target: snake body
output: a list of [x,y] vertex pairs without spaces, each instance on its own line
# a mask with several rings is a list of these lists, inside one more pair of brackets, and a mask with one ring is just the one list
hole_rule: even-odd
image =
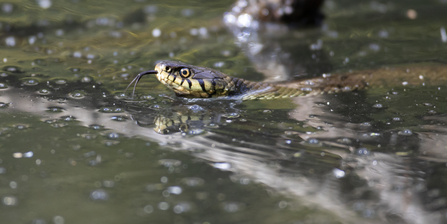
[[386,86],[428,84],[433,83],[435,84],[446,83],[447,75],[447,70],[445,66],[418,67],[410,69],[384,69],[372,71],[367,71],[338,75],[324,75],[322,77],[288,83],[276,84],[249,81],[244,79],[229,76],[213,69],[185,64],[186,63],[171,61],[161,61],[155,66],[155,70],[146,71],[141,73],[131,82],[127,88],[133,83],[137,84],[142,76],[149,74],[156,74],[158,80],[176,93],[177,96],[196,98],[205,98],[216,97],[235,98],[244,100],[261,99],[273,99],[311,95],[336,92],[344,92],[362,89],[372,86]]

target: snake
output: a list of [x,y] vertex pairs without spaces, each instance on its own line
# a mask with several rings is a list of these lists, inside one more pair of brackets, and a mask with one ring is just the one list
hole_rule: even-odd
[[216,70],[210,68],[191,65],[182,62],[174,61],[160,61],[156,65],[154,70],[150,70],[139,73],[131,82],[127,87],[125,91],[134,83],[132,97],[134,96],[136,87],[142,77],[146,75],[155,74],[158,80],[163,84],[174,91],[177,96],[191,98],[210,98],[214,97],[231,99],[252,100],[274,99],[306,96],[330,93],[346,92],[365,89],[375,86],[382,86],[433,85],[447,83],[447,69],[445,65],[428,66],[405,68],[386,68],[342,74],[323,74],[321,77],[285,83],[274,83],[256,82],[230,76]]

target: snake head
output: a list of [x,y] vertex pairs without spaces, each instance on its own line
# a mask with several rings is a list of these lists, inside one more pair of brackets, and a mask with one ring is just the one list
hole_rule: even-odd
[[200,98],[207,98],[215,96],[225,96],[229,95],[229,92],[234,91],[234,86],[228,85],[231,81],[232,78],[218,71],[208,68],[190,65],[181,62],[169,61],[160,61],[155,67],[155,71],[158,71],[157,76],[158,80],[169,88],[175,91],[178,96]]

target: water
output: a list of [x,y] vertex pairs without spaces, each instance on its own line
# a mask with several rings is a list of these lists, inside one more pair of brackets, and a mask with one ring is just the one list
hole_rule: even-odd
[[[265,101],[197,100],[179,98],[154,78],[146,75],[138,85],[134,100],[122,92],[138,72],[152,69],[157,61],[169,59],[217,69],[227,74],[255,81],[283,81],[339,73],[397,67],[411,70],[416,67],[430,66],[443,69],[447,48],[442,31],[447,23],[444,13],[447,8],[445,1],[344,1],[325,1],[326,18],[321,27],[274,33],[252,32],[237,37],[239,30],[228,30],[222,23],[223,13],[230,10],[233,1],[91,1],[35,1],[12,1],[0,3],[0,197],[0,219],[2,223],[322,223],[446,223],[446,184],[443,177],[446,170],[445,136],[446,130],[446,86],[443,82],[427,85],[406,85],[392,81],[385,87],[320,96]],[[430,74],[418,74],[424,77],[429,84]]]

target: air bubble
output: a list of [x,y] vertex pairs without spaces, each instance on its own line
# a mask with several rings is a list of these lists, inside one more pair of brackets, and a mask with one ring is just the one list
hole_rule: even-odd
[[90,197],[92,200],[99,201],[104,201],[109,199],[109,197],[108,193],[103,190],[99,189],[101,190],[96,190],[92,192],[91,191]]
[[173,159],[162,159],[158,161],[159,164],[164,166],[167,167],[176,167],[181,165],[182,163],[181,161]]
[[51,93],[50,90],[46,89],[41,89],[37,92],[41,95],[47,95]]
[[70,97],[76,99],[81,99],[85,97],[85,92],[83,91],[75,91],[71,93],[69,93],[69,95]]
[[30,79],[26,80],[22,83],[25,85],[30,86],[34,86],[38,84],[39,83],[38,80],[34,79]]
[[123,122],[127,120],[128,118],[125,116],[113,116],[110,118],[114,121]]
[[181,182],[182,183],[186,184],[188,186],[192,187],[199,186],[203,185],[205,181],[203,179],[196,177],[186,177],[188,178],[183,178]]
[[409,136],[413,134],[414,133],[410,130],[408,129],[404,129],[406,130],[400,131],[399,130],[398,134],[404,136]]

